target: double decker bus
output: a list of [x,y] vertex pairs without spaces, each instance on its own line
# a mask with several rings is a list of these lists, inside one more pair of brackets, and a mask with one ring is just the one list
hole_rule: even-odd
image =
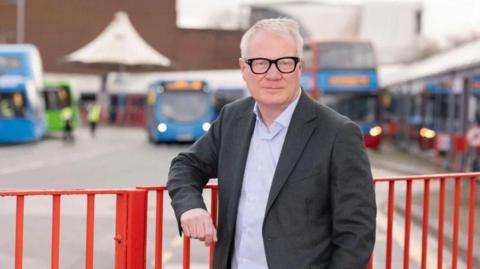
[[46,132],[46,121],[44,113],[44,103],[41,94],[41,89],[43,85],[42,74],[42,66],[40,56],[36,47],[32,45],[21,44],[19,45],[0,45],[0,143],[18,143],[34,141],[40,139]]
[[153,142],[173,142],[194,141],[202,136],[210,128],[211,122],[216,118],[216,111],[212,96],[205,81],[197,80],[174,80],[170,81],[160,80],[152,84],[149,88],[147,96],[146,117],[146,128],[149,140]]
[[43,96],[45,100],[47,120],[48,122],[48,130],[52,132],[61,131],[64,129],[64,121],[62,117],[62,110],[67,107],[71,109],[72,115],[72,127],[74,128],[79,125],[79,109],[78,102],[79,98],[78,94],[75,90],[72,83],[66,80],[60,80],[56,81],[46,81],[45,86],[43,90]]
[[380,145],[382,135],[381,118],[381,101],[379,92],[376,57],[371,43],[364,41],[319,41],[306,43],[304,50],[304,65],[302,76],[302,88],[315,99],[322,103],[327,105],[356,122],[361,127],[366,147],[377,149]]

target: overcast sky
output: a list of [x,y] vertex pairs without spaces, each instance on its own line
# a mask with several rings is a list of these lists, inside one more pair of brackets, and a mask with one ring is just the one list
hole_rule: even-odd
[[[464,35],[469,32],[476,31],[480,34],[480,0],[420,0],[416,2],[423,2],[424,6],[424,34],[429,37],[442,40],[451,35]],[[228,28],[239,24],[239,4],[243,3],[252,2],[252,0],[225,0],[221,1],[217,0],[177,0],[178,22],[181,27],[204,27],[210,23],[212,19],[224,21]],[[350,3],[361,3],[366,0],[330,0],[330,2],[339,3],[339,2]],[[399,1],[413,1],[411,0],[396,0]],[[275,2],[275,0],[266,0],[270,2]],[[395,0],[382,0],[386,2]]]

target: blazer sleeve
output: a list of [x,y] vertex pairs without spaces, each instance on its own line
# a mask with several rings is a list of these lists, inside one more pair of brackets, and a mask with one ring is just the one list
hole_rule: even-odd
[[336,136],[333,147],[331,163],[331,194],[332,216],[332,258],[328,268],[332,269],[349,268],[367,268],[368,262],[373,250],[375,241],[376,217],[376,204],[370,165],[366,154],[362,135],[357,125],[349,120],[340,128]]
[[171,204],[174,210],[178,222],[180,225],[180,217],[185,211],[196,208],[206,208],[202,195],[203,188],[208,182],[210,178],[217,178],[218,155],[219,151],[221,130],[221,124],[223,117],[223,109],[218,118],[213,122],[211,127],[208,132],[193,144],[188,151],[181,153],[172,160],[168,176],[167,187],[171,200]]

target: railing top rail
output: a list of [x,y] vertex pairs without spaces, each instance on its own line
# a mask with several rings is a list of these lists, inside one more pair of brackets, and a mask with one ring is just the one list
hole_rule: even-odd
[[20,190],[18,191],[14,190],[10,190],[0,191],[0,196],[40,196],[61,195],[87,195],[91,194],[95,195],[122,194],[129,192],[136,191],[142,191],[137,189],[52,189],[50,190]]
[[152,191],[162,191],[167,190],[167,187],[165,186],[137,186],[136,188],[141,190]]
[[[137,186],[137,189],[151,191],[162,191],[167,190],[167,187],[165,186]],[[209,184],[204,187],[206,189],[218,189],[218,185],[214,184]]]
[[[106,195],[121,194],[134,191],[162,191],[167,190],[167,186],[137,186],[136,188],[114,189],[66,189],[26,190],[0,190],[0,197],[11,196],[40,196],[63,195],[87,195],[91,194],[96,195]],[[207,189],[214,189],[218,188],[217,185],[210,184],[204,187]]]
[[[164,191],[168,188],[165,186],[137,186],[136,188],[114,189],[62,189],[40,190],[0,190],[0,197],[11,196],[40,196],[63,195],[87,195],[91,194],[96,195],[105,195],[122,194],[133,191]],[[416,180],[423,180],[428,179],[435,180],[452,178],[463,178],[465,179],[473,177],[480,177],[480,172],[464,172],[462,173],[452,173],[438,174],[424,175],[404,176],[382,177],[374,178],[375,183],[376,182],[405,181]],[[217,184],[210,184],[204,187],[207,189],[218,189]]]
[[374,178],[375,183],[376,182],[380,182],[399,181],[420,180],[430,179],[432,180],[436,180],[452,178],[463,178],[480,177],[480,172],[463,172],[461,173],[451,173],[437,174],[425,175],[403,176],[384,177]]

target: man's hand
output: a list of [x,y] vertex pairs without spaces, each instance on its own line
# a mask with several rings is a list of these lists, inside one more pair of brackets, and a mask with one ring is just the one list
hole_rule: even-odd
[[206,246],[210,246],[211,242],[217,242],[217,236],[216,229],[213,224],[212,219],[210,215],[206,210],[199,208],[195,208],[184,212],[180,217],[181,225],[184,235],[191,238],[197,239],[204,242]]

